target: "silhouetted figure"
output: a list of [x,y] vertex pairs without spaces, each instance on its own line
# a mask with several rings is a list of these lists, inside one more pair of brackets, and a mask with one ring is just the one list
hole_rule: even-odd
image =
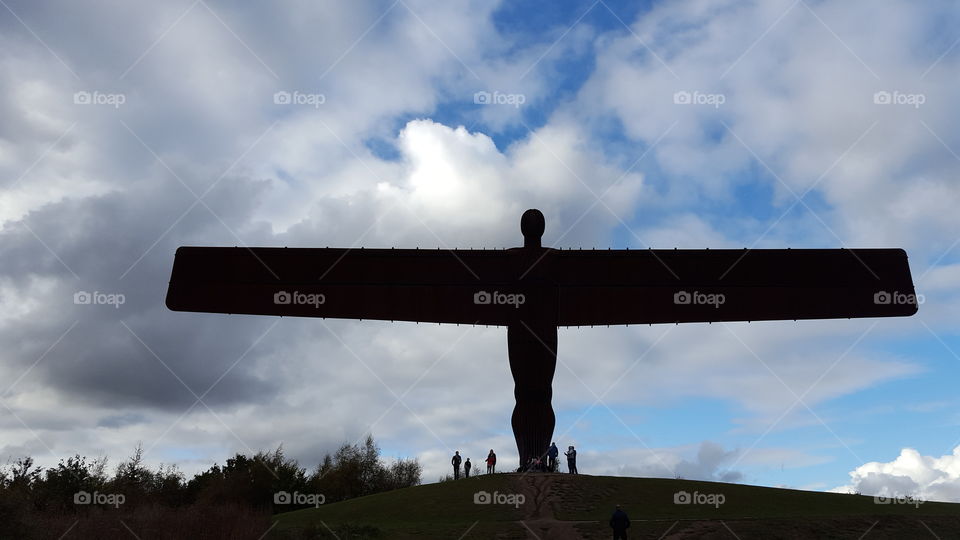
[[496,459],[496,455],[493,449],[491,449],[486,459],[487,471],[488,474],[491,474],[495,472]]
[[465,460],[464,466],[465,478],[469,478],[472,465],[470,461],[470,457]]
[[555,472],[557,471],[559,450],[554,441],[551,445],[547,452],[548,460],[548,472]]
[[906,253],[901,249],[560,250],[541,246],[546,221],[540,210],[528,209],[520,218],[524,246],[506,250],[223,247],[182,246],[177,250],[166,301],[168,309],[181,311],[505,326],[516,404],[511,417],[521,468],[549,447],[555,425],[551,389],[557,360],[557,327],[571,326],[909,316],[918,309]]
[[622,510],[620,505],[616,505],[615,511],[613,513],[609,523],[613,531],[613,540],[627,540],[627,535],[626,531],[630,526],[630,521],[626,513]]
[[563,454],[567,457],[568,471],[571,474],[578,474],[576,460],[577,453],[573,445],[568,447],[568,451]]
[[457,450],[451,460],[452,466],[453,464],[454,474],[454,480],[459,479],[460,471],[460,467],[462,459]]
[[525,295],[524,305],[536,306],[537,316],[533,317],[521,315],[518,321],[507,325],[508,356],[515,385],[514,392],[516,403],[511,420],[522,464],[532,455],[539,462],[554,432],[555,418],[552,406],[552,385],[556,364],[558,312],[559,308],[558,290],[549,273],[550,265],[542,265],[544,256],[555,250],[541,247],[541,238],[545,228],[545,218],[539,210],[532,209],[524,212],[521,218],[521,229],[524,239],[524,247],[508,250],[516,253],[522,274],[517,281]]

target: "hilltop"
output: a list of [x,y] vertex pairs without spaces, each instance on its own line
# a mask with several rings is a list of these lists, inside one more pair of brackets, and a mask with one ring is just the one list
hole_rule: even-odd
[[[607,520],[615,504],[621,504],[631,517],[630,538],[656,539],[719,538],[848,538],[853,539],[954,538],[960,531],[960,504],[931,502],[877,504],[873,497],[677,479],[637,478],[556,474],[511,474],[487,475],[456,481],[407,488],[275,516],[274,537],[358,538],[549,539],[604,539],[610,536]],[[675,504],[676,497],[689,504]]]

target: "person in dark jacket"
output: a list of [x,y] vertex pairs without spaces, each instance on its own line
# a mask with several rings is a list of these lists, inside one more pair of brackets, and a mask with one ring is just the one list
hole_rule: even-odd
[[547,452],[548,459],[548,472],[556,472],[558,464],[557,460],[559,453],[559,451],[554,441],[549,448]]
[[616,505],[614,513],[613,513],[609,523],[613,531],[613,540],[627,540],[626,530],[630,527],[630,521],[626,513],[622,510],[620,505]]
[[487,474],[491,474],[495,472],[496,459],[496,455],[493,449],[491,449],[486,460],[487,468]]
[[576,462],[576,451],[573,445],[570,445],[568,451],[563,454],[567,457],[568,469],[569,474],[578,474]]
[[454,480],[459,479],[460,471],[460,467],[462,459],[460,455],[459,456],[459,451],[455,451],[455,453],[452,458],[451,463],[454,469]]
[[464,463],[465,478],[469,478],[470,473],[472,466],[471,461],[470,463],[470,458],[467,458]]

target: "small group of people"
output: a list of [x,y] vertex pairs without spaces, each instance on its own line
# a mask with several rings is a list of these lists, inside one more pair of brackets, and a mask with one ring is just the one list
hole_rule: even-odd
[[[558,463],[559,449],[553,441],[542,457],[530,457],[523,470],[530,472],[536,471],[541,472],[557,472],[559,467]],[[577,470],[576,457],[577,453],[573,445],[570,445],[567,452],[564,453],[567,459],[568,471],[571,474],[578,474]]]
[[[463,465],[464,475],[465,479],[470,477],[470,472],[472,468],[472,464],[469,457],[463,462],[458,450],[455,453],[451,460],[451,464],[454,470],[454,478],[455,480],[460,478],[460,472],[461,462]],[[495,472],[496,459],[496,455],[493,449],[490,449],[489,453],[486,459],[487,470],[487,474],[491,474]]]
[[[559,468],[558,462],[559,450],[554,441],[541,457],[530,457],[526,465],[517,471],[538,472],[558,472]],[[455,481],[460,478],[462,464],[465,478],[469,478],[473,466],[469,457],[464,460],[457,450],[451,458],[454,473],[453,477]],[[568,472],[572,474],[578,474],[576,457],[577,453],[574,446],[570,445],[564,454],[567,460]],[[495,472],[497,457],[493,449],[491,448],[485,461],[487,475]]]
[[[526,471],[556,472],[559,453],[559,450],[554,441],[544,454],[546,460],[534,457],[530,458]],[[613,540],[621,539],[626,540],[627,536],[626,530],[630,527],[630,519],[618,503],[608,523],[613,530]],[[469,457],[464,461],[457,450],[451,460],[454,471],[454,479],[460,479],[460,468],[462,463],[465,478],[469,478],[472,465]],[[576,463],[576,451],[574,446],[570,445],[564,454],[567,459],[569,474],[578,474]],[[491,448],[486,460],[488,474],[495,473],[496,457],[495,451]]]

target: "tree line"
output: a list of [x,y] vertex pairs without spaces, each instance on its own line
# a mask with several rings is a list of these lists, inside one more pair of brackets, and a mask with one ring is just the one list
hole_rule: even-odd
[[176,465],[162,465],[153,470],[144,463],[142,445],[138,445],[131,456],[117,465],[109,475],[107,457],[91,459],[78,455],[61,460],[56,466],[44,469],[36,465],[32,457],[24,457],[0,468],[0,538],[27,531],[28,524],[43,515],[76,515],[81,517],[90,513],[130,513],[139,508],[180,509],[202,508],[205,514],[212,508],[231,508],[233,512],[270,514],[330,503],[420,484],[422,468],[417,459],[396,459],[385,463],[372,436],[368,436],[362,444],[344,444],[309,471],[295,460],[284,455],[282,445],[273,451],[260,451],[251,456],[238,453],[221,465],[217,463],[188,479]]

